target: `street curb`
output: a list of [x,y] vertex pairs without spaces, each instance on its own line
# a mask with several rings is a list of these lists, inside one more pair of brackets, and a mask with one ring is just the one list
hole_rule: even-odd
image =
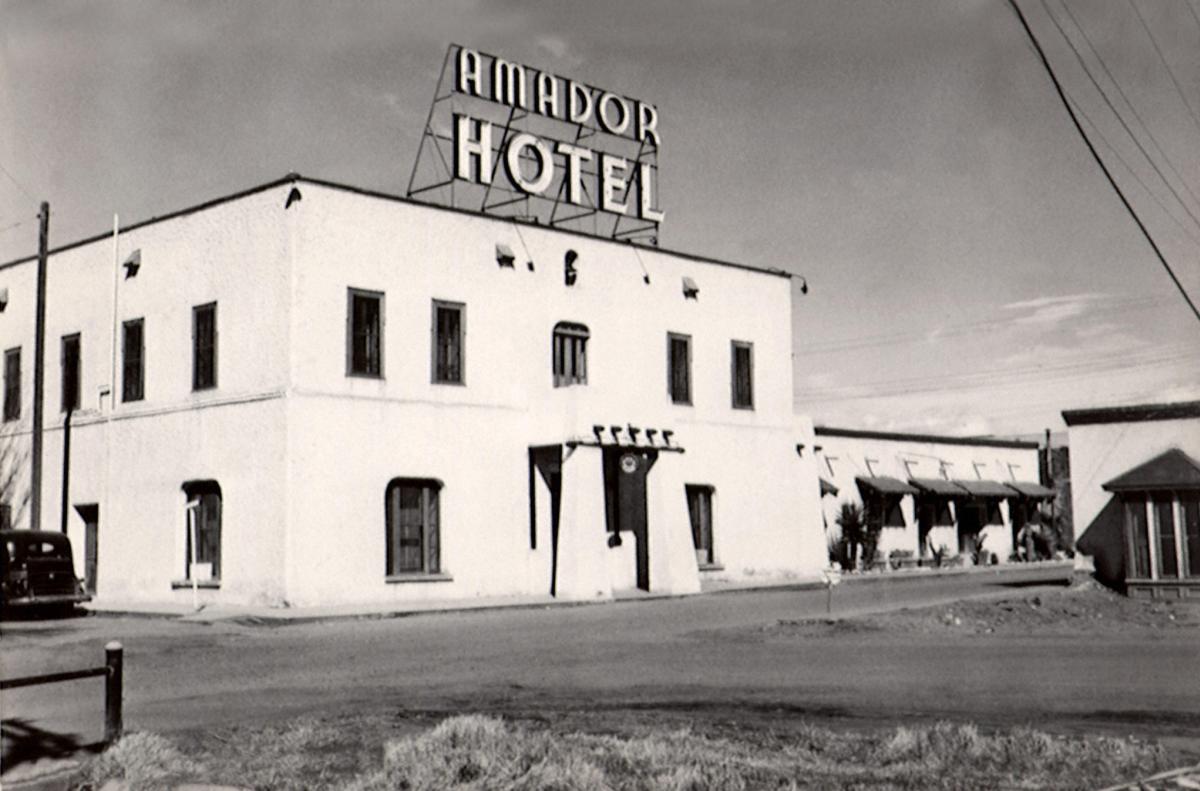
[[[119,618],[124,617],[166,620],[203,624],[229,623],[251,627],[272,628],[325,622],[386,620],[444,614],[456,614],[498,610],[513,611],[613,605],[745,593],[810,591],[824,589],[826,584],[818,580],[799,580],[792,582],[768,582],[707,590],[691,594],[648,593],[636,596],[580,601],[551,601],[506,603],[487,603],[418,609],[409,609],[285,616],[251,611],[229,613],[206,618],[203,610],[191,613],[159,612],[148,610],[105,610],[86,608],[89,617]],[[904,571],[852,574],[842,577],[842,583],[855,586],[888,583],[935,582],[941,579],[973,575],[990,575],[1000,578],[1038,571],[1046,573],[1047,578],[1030,580],[1030,584],[1069,584],[1075,572],[1070,561],[1031,567],[1021,563],[1022,568],[988,567],[969,567],[923,571]]]

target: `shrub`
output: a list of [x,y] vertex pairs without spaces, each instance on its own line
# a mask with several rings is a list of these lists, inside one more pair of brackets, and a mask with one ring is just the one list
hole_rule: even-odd
[[179,752],[172,742],[156,734],[135,732],[126,735],[99,755],[87,768],[88,779],[98,787],[110,780],[123,781],[131,791],[158,789],[169,785],[173,782],[197,776],[203,771],[202,767]]

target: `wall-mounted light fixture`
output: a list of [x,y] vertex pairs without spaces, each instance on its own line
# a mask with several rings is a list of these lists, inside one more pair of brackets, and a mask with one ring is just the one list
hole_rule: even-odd
[[693,278],[686,276],[682,277],[682,289],[685,299],[693,299],[698,301],[699,288]]
[[565,254],[564,259],[564,277],[565,285],[570,286],[575,285],[577,279],[578,273],[574,264],[578,258],[578,253],[572,249],[568,249]]
[[7,287],[2,287],[4,288],[0,288],[0,312],[2,312],[6,309],[8,302],[9,296]]
[[808,285],[805,277],[800,276],[799,279],[801,284],[800,289],[801,293],[805,295],[808,293]]
[[514,268],[515,255],[511,248],[506,244],[498,242],[495,246],[495,254],[498,265],[503,268]]
[[134,250],[124,262],[123,266],[125,270],[125,279],[136,277],[141,265],[141,248]]
[[285,202],[285,211],[295,203],[302,199],[302,194],[298,187],[294,186],[290,190]]

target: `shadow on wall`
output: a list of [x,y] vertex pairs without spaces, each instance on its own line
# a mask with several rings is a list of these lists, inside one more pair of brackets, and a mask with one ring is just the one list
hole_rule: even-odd
[[1096,579],[1102,583],[1117,590],[1123,590],[1125,579],[1124,537],[1123,532],[1123,511],[1120,499],[1114,494],[1076,542],[1076,550],[1093,558]]

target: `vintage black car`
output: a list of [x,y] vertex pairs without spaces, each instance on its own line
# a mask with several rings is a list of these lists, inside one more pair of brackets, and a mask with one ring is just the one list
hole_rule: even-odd
[[67,536],[57,532],[22,530],[0,530],[0,608],[8,610],[40,608],[53,609],[65,609],[91,599],[75,574],[71,544]]

